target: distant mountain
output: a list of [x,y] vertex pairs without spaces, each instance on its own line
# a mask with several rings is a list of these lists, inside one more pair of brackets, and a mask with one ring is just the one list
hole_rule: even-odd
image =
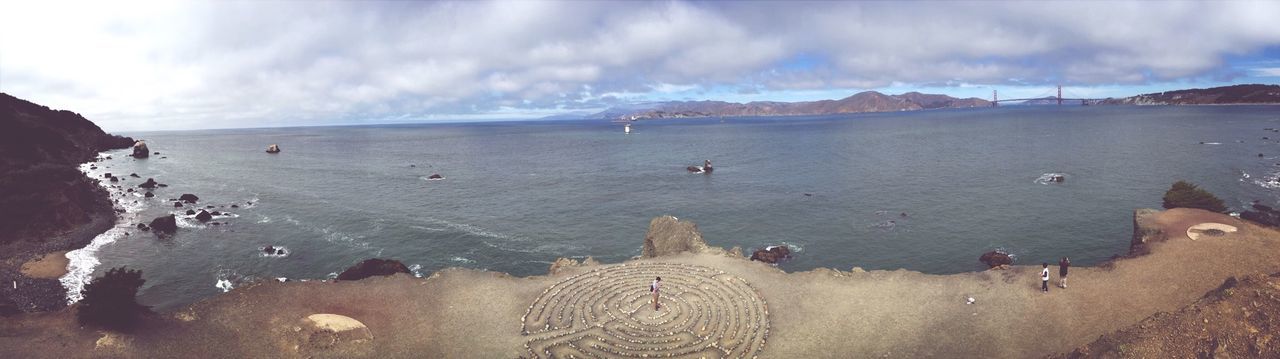
[[1204,89],[1191,89],[1144,94],[1120,99],[1108,99],[1101,102],[1103,104],[1139,105],[1195,105],[1218,104],[1280,104],[1280,85],[1246,84]]
[[825,100],[805,102],[781,102],[761,101],[745,103],[737,103],[718,101],[679,101],[648,104],[644,107],[620,108],[611,108],[593,117],[609,119],[637,119],[713,117],[774,116],[819,115],[850,113],[904,111],[945,108],[989,107],[991,102],[976,98],[961,99],[943,95],[911,92],[900,95],[887,95],[873,91],[866,91],[838,100]]

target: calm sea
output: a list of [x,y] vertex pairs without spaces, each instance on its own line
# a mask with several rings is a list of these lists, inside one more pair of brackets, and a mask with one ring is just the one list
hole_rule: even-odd
[[[1272,204],[1280,197],[1270,188],[1280,164],[1280,134],[1263,129],[1280,126],[1278,107],[1062,107],[1042,106],[808,117],[696,119],[637,122],[628,136],[619,124],[602,121],[520,122],[128,133],[162,154],[135,161],[120,150],[90,173],[139,174],[142,179],[124,178],[131,187],[150,177],[167,184],[154,199],[123,195],[131,217],[143,220],[182,211],[166,200],[190,192],[229,215],[217,219],[219,227],[184,219],[178,235],[165,239],[121,228],[99,238],[99,250],[79,252],[78,262],[99,274],[116,265],[144,270],[143,303],[168,310],[223,291],[220,287],[262,278],[324,279],[365,258],[397,258],[422,276],[445,267],[477,268],[523,276],[543,274],[556,257],[593,258],[616,263],[638,255],[649,219],[666,213],[696,222],[710,245],[748,249],[786,243],[798,253],[781,267],[789,272],[817,268],[911,269],[935,274],[981,270],[977,256],[992,249],[1006,249],[1023,265],[1069,256],[1079,265],[1095,264],[1128,250],[1134,208],[1160,207],[1162,193],[1177,179],[1190,180],[1219,195],[1237,210],[1256,198]],[[684,168],[710,158],[716,167],[713,175],[690,174]],[[267,245],[286,248],[286,256],[265,256],[260,249]],[[1065,174],[1064,183],[1046,183],[1041,176],[1052,173]],[[263,153],[273,143],[283,147],[280,155]]]

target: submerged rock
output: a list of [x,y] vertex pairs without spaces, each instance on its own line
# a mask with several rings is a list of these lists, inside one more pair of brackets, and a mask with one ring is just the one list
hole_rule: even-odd
[[199,197],[193,194],[184,194],[179,197],[179,201],[180,200],[187,203],[197,203],[199,199]]
[[376,258],[363,261],[347,269],[338,275],[337,280],[358,280],[374,276],[383,276],[392,275],[398,273],[411,273],[408,268],[401,262],[395,260],[379,259]]
[[665,215],[652,219],[645,237],[642,250],[642,257],[650,258],[686,252],[700,252],[708,248],[695,224],[690,221],[680,221],[675,216]]
[[442,175],[438,174],[433,174],[427,177],[430,180],[441,180],[445,178]]
[[195,218],[200,221],[202,222],[206,222],[212,219],[212,215],[204,210],[200,210],[196,215]]
[[188,215],[194,215],[197,213],[192,209],[188,209],[185,213]]
[[1013,263],[1012,257],[1007,253],[1001,250],[995,250],[985,253],[979,257],[979,262],[980,261],[992,268],[1004,265],[1009,265]]
[[174,207],[177,208],[183,207],[183,204],[180,202],[174,202]]
[[149,225],[157,234],[172,234],[176,232],[177,228],[175,215],[169,215],[155,218]]
[[157,187],[158,183],[152,178],[148,178],[145,182],[139,185],[138,187],[152,189]]
[[775,264],[789,257],[790,251],[788,247],[784,245],[780,245],[776,246],[770,246],[754,251],[750,259],[751,260],[759,261],[771,264]]
[[149,191],[144,194],[144,197],[149,198],[151,198],[155,196],[152,192]]

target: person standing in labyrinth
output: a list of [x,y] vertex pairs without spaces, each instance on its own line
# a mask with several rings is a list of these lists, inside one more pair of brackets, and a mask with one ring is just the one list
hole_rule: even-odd
[[657,277],[651,284],[650,289],[653,295],[653,302],[655,311],[659,309],[659,295],[661,283],[661,277]]

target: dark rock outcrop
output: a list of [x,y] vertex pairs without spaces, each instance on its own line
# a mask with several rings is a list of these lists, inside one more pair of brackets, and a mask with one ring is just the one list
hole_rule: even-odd
[[146,141],[139,140],[133,145],[133,148],[131,156],[135,158],[147,158],[151,155],[145,142]]
[[433,174],[427,177],[430,180],[440,180],[445,178],[442,175],[438,174]]
[[197,213],[192,209],[188,209],[185,213],[185,214],[190,215],[194,215]]
[[671,215],[664,215],[653,219],[646,234],[642,250],[642,257],[650,258],[686,252],[701,252],[708,248],[695,224],[690,221],[681,221]]
[[1247,210],[1240,213],[1240,218],[1264,225],[1275,227],[1280,227],[1280,211],[1277,211],[1269,206],[1263,205],[1255,201],[1251,206],[1251,210]]
[[152,192],[149,191],[144,194],[145,199],[146,198],[151,198],[155,196]]
[[174,215],[168,215],[153,219],[149,225],[149,227],[153,229],[156,234],[175,234],[177,229],[176,218]]
[[204,210],[201,210],[196,214],[195,219],[196,219],[202,222],[206,222],[212,219],[212,215]]
[[392,275],[398,273],[411,273],[408,268],[402,263],[396,260],[380,259],[375,258],[363,261],[345,270],[337,276],[337,280],[358,280],[374,276],[383,276]]
[[789,257],[791,252],[787,246],[783,245],[779,245],[775,246],[770,246],[755,250],[749,260],[759,261],[771,264],[775,264]]
[[181,201],[187,203],[197,203],[199,199],[199,197],[193,194],[184,194],[179,197],[180,202]]
[[137,186],[141,188],[153,189],[157,187],[158,183],[152,178],[148,178],[145,182],[139,185]]
[[996,250],[985,253],[979,257],[979,261],[987,265],[992,268],[998,267],[1004,265],[1011,265],[1013,261],[1012,257],[1006,252],[1000,250]]

